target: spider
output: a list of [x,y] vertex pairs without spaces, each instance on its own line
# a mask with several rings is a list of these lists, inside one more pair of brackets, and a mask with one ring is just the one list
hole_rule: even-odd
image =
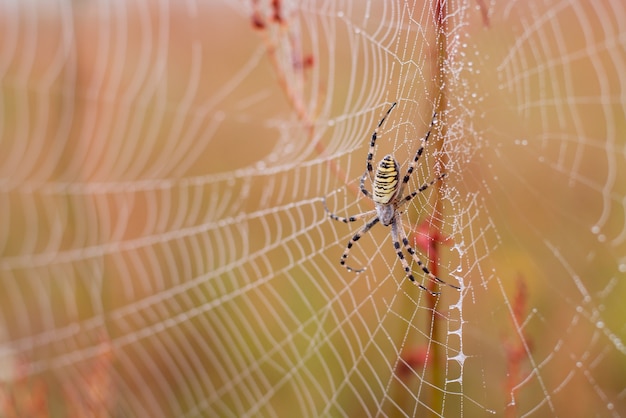
[[[391,235],[395,251],[403,267],[408,279],[415,283],[415,278],[401,248],[400,239],[404,248],[416,262],[427,277],[434,281],[457,289],[461,289],[446,282],[434,275],[418,257],[415,251],[411,246],[402,225],[400,208],[436,182],[444,178],[447,173],[442,173],[432,180],[424,184],[415,191],[403,196],[404,188],[408,182],[415,168],[427,142],[436,119],[436,111],[433,115],[429,129],[408,168],[401,182],[399,180],[399,164],[391,154],[384,156],[373,173],[372,161],[376,142],[378,136],[377,131],[398,103],[394,102],[379,122],[372,135],[366,162],[366,170],[360,180],[360,189],[363,194],[374,202],[375,209],[346,218],[338,216],[329,211],[324,198],[323,201],[325,210],[333,220],[348,224],[375,214],[349,241],[340,259],[340,264],[344,266],[350,271],[358,273],[366,269],[354,269],[346,264],[346,260],[353,245],[377,223],[391,227]],[[372,185],[372,193],[365,188],[365,180],[368,175]],[[421,284],[417,283],[420,288],[434,296],[441,294],[430,290]]]

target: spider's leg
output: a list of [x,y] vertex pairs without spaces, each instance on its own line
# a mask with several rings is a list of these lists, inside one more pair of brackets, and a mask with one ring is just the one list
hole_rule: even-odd
[[[429,293],[433,296],[438,296],[441,292],[434,292],[425,287],[421,284],[416,282],[415,278],[412,273],[411,269],[401,249],[400,243],[398,239],[398,230],[399,215],[397,215],[394,221],[391,225],[391,231],[394,248],[399,259],[405,271],[407,278],[413,282],[416,283],[419,288]],[[401,225],[400,227],[401,231],[402,229]]]
[[444,173],[443,173],[438,176],[432,180],[422,185],[418,190],[411,193],[400,200],[399,200],[397,205],[399,206],[405,203],[410,201],[418,194],[422,192],[432,185],[436,182],[442,179],[448,174]]
[[330,218],[336,221],[347,223],[354,222],[369,216],[376,212],[376,209],[372,210],[353,216],[347,217],[341,217],[336,215],[329,210],[326,204],[325,198],[322,198],[325,210],[328,214]]
[[365,179],[368,173],[366,170],[360,180],[360,189],[363,194],[367,197],[371,199],[373,199],[372,195],[370,193],[365,187]]
[[418,149],[414,158],[409,165],[406,173],[403,179],[399,189],[399,194],[401,194],[404,187],[408,182],[412,173],[417,165],[418,161],[422,154],[426,144],[431,134],[432,129],[436,120],[436,111],[433,115],[429,129],[425,136],[419,149]]
[[375,145],[376,141],[378,137],[377,130],[381,127],[384,122],[386,118],[391,112],[397,104],[397,102],[394,102],[383,117],[379,122],[371,137],[370,145],[366,163],[367,172],[369,173],[370,180],[373,181],[374,179],[372,162]]
[[340,264],[344,266],[348,271],[359,273],[365,270],[365,267],[360,269],[355,269],[351,267],[346,264],[346,260],[349,254],[350,250],[355,243],[375,225],[379,222],[379,218],[375,217],[370,221],[360,230],[353,236],[347,244],[346,248],[340,259]]
[[[411,246],[404,230],[401,224],[398,226],[400,230],[401,239],[405,249],[411,255],[414,260],[425,274],[432,280],[441,284],[444,284],[455,289],[460,290],[460,287],[450,284],[441,279],[436,276],[431,272],[429,270],[418,257],[415,251]],[[400,223],[400,219],[398,216],[396,224]]]

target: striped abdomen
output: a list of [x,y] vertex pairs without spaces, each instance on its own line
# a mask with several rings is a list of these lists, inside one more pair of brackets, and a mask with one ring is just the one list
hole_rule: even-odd
[[392,155],[387,155],[379,162],[375,175],[373,187],[373,199],[375,203],[384,204],[388,204],[396,194],[399,181],[399,169],[398,164],[395,160]]

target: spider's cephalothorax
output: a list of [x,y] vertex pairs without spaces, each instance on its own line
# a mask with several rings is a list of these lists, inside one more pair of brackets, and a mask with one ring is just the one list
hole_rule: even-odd
[[[377,129],[380,128],[397,103],[394,102],[380,121],[372,135],[366,163],[366,170],[361,178],[360,185],[361,192],[374,202],[376,209],[346,218],[337,216],[329,211],[324,200],[325,209],[332,219],[346,223],[357,221],[375,213],[375,217],[370,220],[350,239],[340,260],[340,264],[344,265],[349,271],[361,272],[365,269],[353,269],[345,263],[352,245],[357,241],[375,225],[379,222],[386,226],[390,226],[394,248],[407,276],[412,281],[416,280],[401,248],[400,239],[404,248],[428,277],[437,282],[458,289],[460,288],[449,284],[432,274],[417,256],[410,244],[402,225],[400,207],[439,180],[445,177],[445,172],[426,183],[416,190],[403,197],[404,186],[408,183],[427,142],[436,119],[436,112],[433,116],[430,127],[424,138],[420,147],[410,164],[404,177],[400,182],[399,165],[391,154],[386,155],[378,165],[374,175],[372,163],[377,137]],[[371,194],[365,187],[365,180],[368,175],[372,185]],[[421,284],[417,284],[420,288],[434,295],[440,292],[432,292]]]

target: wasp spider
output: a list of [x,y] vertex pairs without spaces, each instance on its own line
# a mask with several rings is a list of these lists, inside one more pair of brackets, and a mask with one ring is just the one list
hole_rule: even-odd
[[[399,164],[391,154],[386,155],[377,166],[375,174],[373,171],[372,162],[376,141],[378,137],[377,131],[382,125],[397,103],[394,102],[380,121],[372,135],[366,163],[366,170],[360,180],[360,189],[363,194],[374,202],[376,209],[345,218],[338,216],[330,212],[324,198],[324,206],[331,219],[346,223],[354,222],[375,214],[350,240],[340,260],[340,264],[346,267],[349,271],[360,272],[366,269],[354,269],[346,264],[346,260],[353,245],[377,223],[391,227],[391,236],[396,253],[403,267],[407,277],[414,282],[416,280],[401,248],[403,246],[420,268],[432,280],[459,290],[459,287],[447,283],[433,274],[418,257],[415,251],[411,246],[402,225],[400,208],[436,182],[444,178],[446,174],[441,174],[404,197],[403,192],[415,168],[427,142],[436,119],[436,112],[433,116],[430,127],[408,169],[401,182],[399,175]],[[365,180],[368,175],[372,185],[372,193],[365,188]],[[433,292],[418,283],[419,288],[437,296],[440,292]]]

